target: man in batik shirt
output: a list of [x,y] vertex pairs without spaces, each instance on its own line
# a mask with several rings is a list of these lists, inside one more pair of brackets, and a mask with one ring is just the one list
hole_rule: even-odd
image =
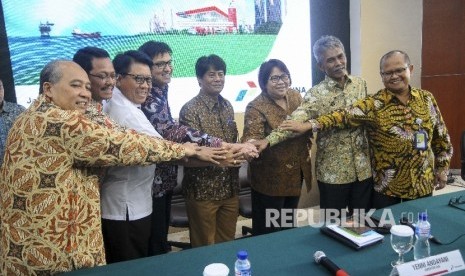
[[[149,41],[142,45],[139,49],[150,57],[153,61],[152,72],[152,86],[151,91],[146,100],[141,106],[142,110],[155,129],[165,139],[177,142],[192,142],[202,145],[213,147],[230,146],[221,139],[202,132],[188,126],[177,123],[172,116],[168,100],[168,90],[172,75],[174,66],[171,48],[165,42]],[[169,252],[170,248],[167,241],[171,208],[171,201],[174,187],[177,185],[178,166],[169,164],[160,164],[156,166],[153,190],[152,235],[149,255],[155,255]],[[244,144],[235,145],[237,152],[243,149],[247,156],[251,153],[256,152],[253,146]]]
[[92,122],[84,115],[90,100],[90,83],[86,72],[75,62],[59,60],[48,63],[41,72],[40,79],[39,98],[24,112],[18,117],[9,133],[4,162],[1,169],[0,196],[0,275],[46,275],[105,264],[105,256],[101,229],[100,198],[98,179],[95,175],[89,175],[85,167],[127,165],[143,165],[180,159],[186,156],[198,157],[198,146],[192,144],[182,145],[129,131],[125,132],[101,126]]
[[[316,160],[315,164],[316,176],[320,194],[320,209],[337,209],[340,215],[347,207],[350,215],[354,214],[354,209],[361,209],[365,211],[371,207],[371,199],[373,188],[373,184],[369,148],[364,127],[359,127],[351,129],[334,128],[318,133],[316,140]],[[323,36],[315,42],[313,49],[314,55],[320,70],[325,73],[325,79],[308,91],[305,96],[303,104],[293,112],[290,119],[298,121],[305,121],[323,114],[346,107],[358,100],[367,97],[366,81],[359,77],[349,75],[346,67],[347,61],[343,44],[338,38],[331,36]],[[292,136],[292,133],[278,128],[266,138],[272,146]]]
[[434,96],[428,91],[410,86],[410,78],[413,71],[413,67],[407,54],[399,49],[387,53],[380,59],[380,74],[385,87],[374,95],[358,101],[351,107],[325,115],[301,124],[296,124],[290,120],[283,123],[282,128],[299,132],[311,130],[316,131],[322,131],[336,127],[352,127],[362,125],[366,127],[372,153],[372,159],[375,182],[375,191],[373,195],[373,204],[375,208],[382,208],[408,200],[431,196],[434,189],[441,189],[445,187],[453,150],[447,129]]

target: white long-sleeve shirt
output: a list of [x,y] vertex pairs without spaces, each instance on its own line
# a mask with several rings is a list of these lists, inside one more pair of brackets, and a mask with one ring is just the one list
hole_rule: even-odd
[[[126,220],[126,214],[131,221],[143,218],[152,213],[152,201],[151,192],[155,169],[155,164],[148,166],[139,166],[113,167],[109,168],[103,182],[101,189],[101,214],[103,219],[118,220]],[[104,112],[118,124],[145,134],[158,137],[162,139],[160,135],[154,128],[140,109],[140,105],[134,103],[127,99],[118,88],[114,88],[112,98],[104,106]]]

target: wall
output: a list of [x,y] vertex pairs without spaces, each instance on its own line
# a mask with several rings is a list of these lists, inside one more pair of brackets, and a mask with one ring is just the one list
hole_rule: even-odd
[[465,81],[465,59],[463,54],[465,50],[465,2],[462,0],[445,0],[441,1],[431,0],[424,0],[424,18],[434,18],[434,20],[425,20],[423,26],[423,41],[422,58],[423,62],[422,79],[422,88],[432,92],[435,96],[448,129],[454,149],[454,152],[451,163],[451,168],[457,169],[460,168],[460,140],[461,134],[465,129],[463,109],[465,105],[464,85]]
[[406,51],[409,55],[414,68],[411,84],[417,87],[421,87],[421,74],[422,62],[421,58],[422,38],[423,0],[379,0],[375,1],[369,0],[350,0],[351,44],[352,54],[351,58],[352,64],[351,70],[352,74],[360,75],[367,80],[369,93],[373,94],[383,87],[379,73],[379,61],[382,55],[391,50],[398,49]]

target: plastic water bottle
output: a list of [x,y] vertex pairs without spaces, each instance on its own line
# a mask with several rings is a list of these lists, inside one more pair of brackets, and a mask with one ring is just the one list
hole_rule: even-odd
[[248,255],[247,251],[241,251],[237,252],[237,259],[235,263],[235,275],[238,276],[250,276],[252,275],[251,270],[251,264],[249,260],[248,259]]
[[414,260],[425,258],[430,256],[430,246],[429,241],[431,226],[427,219],[427,214],[426,212],[422,212],[419,216],[419,220],[416,226],[416,230],[415,232],[416,236],[416,240],[414,246]]

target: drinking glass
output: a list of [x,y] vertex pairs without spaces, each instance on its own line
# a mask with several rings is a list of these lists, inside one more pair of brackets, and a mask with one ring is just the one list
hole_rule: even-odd
[[399,256],[398,260],[391,261],[391,264],[393,267],[404,263],[403,255],[411,250],[413,246],[413,239],[414,233],[411,227],[404,225],[393,225],[390,230],[391,235],[390,238],[392,248],[397,252]]

